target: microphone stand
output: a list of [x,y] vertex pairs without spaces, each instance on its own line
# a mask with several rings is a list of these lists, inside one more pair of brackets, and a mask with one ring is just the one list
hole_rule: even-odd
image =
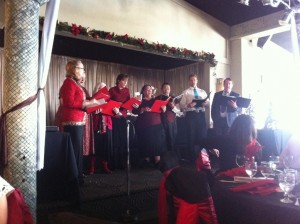
[[122,217],[123,222],[128,223],[132,223],[137,221],[138,220],[136,215],[134,215],[130,208],[131,207],[130,188],[130,171],[131,167],[130,160],[130,147],[129,140],[130,124],[131,122],[126,117],[122,116],[126,121],[127,135],[127,161],[126,165],[127,177],[127,207],[126,212]]

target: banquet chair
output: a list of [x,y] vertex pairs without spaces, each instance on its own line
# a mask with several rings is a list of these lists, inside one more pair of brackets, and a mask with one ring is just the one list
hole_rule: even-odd
[[7,216],[7,224],[34,224],[31,213],[26,203],[20,190],[19,189],[15,189],[8,195],[7,200],[7,207],[8,211]]
[[26,203],[20,190],[12,187],[7,181],[0,176],[0,224],[32,224],[33,222],[32,216],[30,211]]
[[[175,165],[174,159],[171,155],[171,160],[168,156],[166,157],[172,161],[172,166],[167,168],[163,174],[164,174],[160,184],[158,204],[158,216],[159,224],[166,224],[170,223],[183,224],[187,223],[192,224],[216,224],[218,223],[214,205],[206,172],[204,171],[198,171],[189,167],[183,167],[179,165]],[[163,163],[164,157],[162,156]]]

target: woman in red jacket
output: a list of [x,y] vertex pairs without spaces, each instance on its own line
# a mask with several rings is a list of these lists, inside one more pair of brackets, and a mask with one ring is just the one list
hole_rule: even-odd
[[63,128],[64,132],[68,132],[70,134],[73,146],[76,161],[78,170],[78,175],[80,183],[83,183],[82,162],[83,164],[83,138],[84,128],[86,120],[86,112],[83,110],[88,107],[92,107],[100,104],[100,101],[95,99],[87,100],[86,95],[84,91],[80,86],[79,82],[84,74],[84,66],[80,60],[74,60],[67,63],[66,68],[66,78],[60,90],[61,106],[61,121]]

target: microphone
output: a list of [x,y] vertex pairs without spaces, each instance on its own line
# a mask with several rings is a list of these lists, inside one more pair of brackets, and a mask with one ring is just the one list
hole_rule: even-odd
[[131,121],[123,114],[119,111],[116,115],[117,115],[126,120],[126,122],[131,123]]

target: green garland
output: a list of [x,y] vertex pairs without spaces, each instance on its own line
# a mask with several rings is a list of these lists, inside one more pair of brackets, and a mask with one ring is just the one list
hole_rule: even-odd
[[[170,47],[166,44],[154,43],[155,42],[150,43],[146,40],[142,38],[138,38],[132,37],[126,34],[124,35],[119,35],[109,32],[97,30],[94,29],[90,30],[87,28],[80,25],[78,26],[75,24],[70,25],[66,22],[57,22],[56,29],[59,31],[66,31],[71,33],[76,36],[81,35],[97,39],[100,39],[112,41],[123,44],[125,44],[137,47],[147,51],[149,51],[166,54],[175,57],[188,59],[199,60],[207,62],[213,67],[217,66],[217,61],[213,58],[216,56],[212,53],[192,51],[185,48],[180,48]],[[44,22],[44,17],[40,17],[40,25],[43,26]]]

